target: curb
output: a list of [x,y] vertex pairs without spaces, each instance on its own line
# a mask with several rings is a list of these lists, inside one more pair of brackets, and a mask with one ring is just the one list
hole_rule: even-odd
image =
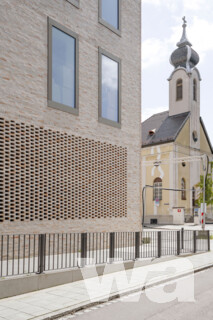
[[[108,299],[108,301],[114,300],[127,295],[145,290],[171,281],[179,279],[183,277],[203,271],[209,269],[213,267],[213,263],[210,263],[210,264],[200,267],[197,268],[192,271],[187,272],[173,276],[166,278],[168,279],[159,280],[153,283],[150,283],[141,287],[130,288],[123,292],[119,294],[118,293],[110,295]],[[34,319],[41,320],[55,320],[60,318],[61,317],[75,314],[76,312],[90,308],[101,304],[106,303],[106,298],[100,298],[100,300],[96,302],[87,302],[73,308],[68,309],[60,312],[60,311],[52,313],[48,316],[46,318],[44,314],[43,316],[34,318]]]

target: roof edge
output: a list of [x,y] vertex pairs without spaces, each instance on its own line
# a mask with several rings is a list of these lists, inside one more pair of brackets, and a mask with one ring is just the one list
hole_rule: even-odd
[[174,140],[172,139],[169,140],[160,142],[145,144],[144,146],[142,143],[141,148],[152,147],[153,146],[165,144],[174,142]]
[[165,113],[169,113],[169,108],[168,110],[157,113],[152,114],[150,117],[145,120],[140,123],[143,124],[148,120],[157,115],[164,114]]
[[211,150],[212,155],[213,153],[213,148],[208,134],[203,120],[201,116],[200,118],[200,122],[202,127],[207,140]]

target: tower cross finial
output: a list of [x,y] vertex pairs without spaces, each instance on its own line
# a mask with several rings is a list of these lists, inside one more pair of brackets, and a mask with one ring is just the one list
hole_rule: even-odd
[[177,44],[178,47],[182,47],[188,45],[191,47],[192,45],[188,40],[186,35],[186,31],[187,23],[185,15],[182,19],[183,21],[183,23],[182,28],[183,26],[183,31],[182,36],[180,40]]

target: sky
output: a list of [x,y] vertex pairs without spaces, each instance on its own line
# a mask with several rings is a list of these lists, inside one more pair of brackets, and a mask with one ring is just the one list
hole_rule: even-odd
[[167,110],[169,106],[169,83],[167,80],[174,69],[169,60],[171,53],[177,48],[176,43],[180,40],[182,33],[182,17],[185,16],[187,21],[187,37],[192,44],[192,48],[199,54],[200,61],[197,67],[201,75],[201,116],[203,119],[210,139],[213,145],[213,0],[142,0],[142,122],[153,114]]

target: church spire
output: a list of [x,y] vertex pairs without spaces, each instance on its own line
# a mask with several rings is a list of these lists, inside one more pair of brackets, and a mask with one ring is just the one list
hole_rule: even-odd
[[186,69],[187,73],[191,73],[193,68],[198,64],[199,60],[199,56],[196,51],[192,49],[192,45],[187,38],[186,32],[187,22],[184,16],[183,19],[183,23],[182,28],[183,26],[183,31],[182,36],[180,40],[177,44],[177,49],[172,53],[170,58],[170,62],[175,68],[176,69],[180,67]]
[[185,18],[185,16],[182,18],[183,22],[183,26],[182,24],[183,29],[183,33],[181,39],[177,44],[178,47],[182,47],[188,45],[191,47],[192,45],[187,38],[186,33],[187,22]]

